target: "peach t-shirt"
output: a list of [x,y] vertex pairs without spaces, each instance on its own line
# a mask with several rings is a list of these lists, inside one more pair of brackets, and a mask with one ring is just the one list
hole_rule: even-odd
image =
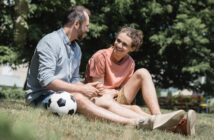
[[113,49],[112,47],[109,48],[100,50],[97,52],[89,59],[85,75],[85,78],[86,82],[92,82],[92,78],[103,78],[104,76],[104,85],[108,87],[109,88],[121,88],[128,80],[132,75],[134,71],[135,65],[135,63],[133,59],[129,56],[127,57],[118,64],[119,63],[115,63],[110,60]]

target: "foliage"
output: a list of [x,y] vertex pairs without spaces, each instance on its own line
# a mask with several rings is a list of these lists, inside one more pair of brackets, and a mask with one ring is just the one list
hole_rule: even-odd
[[9,88],[11,87],[0,87],[0,100],[1,98],[10,99],[24,99],[25,93],[22,89],[15,87]]
[[206,110],[201,106],[204,104],[206,104],[206,101],[204,97],[200,95],[186,96],[178,95],[180,96],[174,96],[160,97],[158,98],[160,106],[162,107],[160,108],[171,109],[182,109],[188,111],[186,110],[193,109],[198,112],[206,112]]
[[[81,4],[89,8],[92,11],[90,31],[86,39],[80,42],[83,53],[83,58],[81,71],[84,71],[88,59],[93,53],[99,49],[108,47],[112,42],[118,29],[124,25],[128,25],[144,31],[144,43],[140,51],[132,54],[136,62],[136,68],[145,67],[152,73],[156,85],[163,88],[166,88],[171,86],[181,88],[188,88],[199,91],[204,91],[209,94],[213,94],[213,89],[208,85],[214,81],[213,77],[214,73],[214,53],[213,49],[214,39],[213,37],[214,33],[214,0],[182,0],[178,1],[168,0],[93,0],[71,0],[69,1],[55,0],[50,1],[46,0],[10,0],[12,1],[3,0],[0,4],[0,18],[0,37],[0,46],[6,46],[11,50],[15,50],[16,58],[13,63],[8,58],[8,62],[17,64],[30,61],[33,52],[39,39],[46,34],[60,27],[67,8],[73,5]],[[208,77],[206,83],[194,83],[202,76]],[[4,60],[5,56],[0,56],[0,62],[6,63]]]
[[10,47],[4,46],[0,46],[1,50],[0,48],[0,64],[8,63],[12,64],[15,60],[17,58],[16,55],[18,55],[9,48]]

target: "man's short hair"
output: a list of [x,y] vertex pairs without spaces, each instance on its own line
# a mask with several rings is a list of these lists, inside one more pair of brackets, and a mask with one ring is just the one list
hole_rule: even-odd
[[69,8],[67,12],[68,12],[65,18],[64,17],[63,25],[69,24],[73,25],[76,20],[78,20],[80,23],[81,25],[86,19],[86,18],[84,14],[85,11],[88,15],[89,17],[90,15],[91,14],[89,9],[88,9],[83,6],[77,5],[79,6],[76,6]]

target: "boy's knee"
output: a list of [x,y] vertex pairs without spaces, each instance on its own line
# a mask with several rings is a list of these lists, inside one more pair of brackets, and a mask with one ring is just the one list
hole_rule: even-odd
[[148,70],[144,68],[143,68],[136,70],[136,72],[135,73],[137,77],[141,79],[150,78],[151,76]]

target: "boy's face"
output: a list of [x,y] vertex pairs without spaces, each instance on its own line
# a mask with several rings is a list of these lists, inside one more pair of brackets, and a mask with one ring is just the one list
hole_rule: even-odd
[[127,34],[122,32],[123,33],[119,33],[114,43],[114,53],[115,53],[121,57],[125,57],[128,53],[133,51],[132,44],[132,40]]

